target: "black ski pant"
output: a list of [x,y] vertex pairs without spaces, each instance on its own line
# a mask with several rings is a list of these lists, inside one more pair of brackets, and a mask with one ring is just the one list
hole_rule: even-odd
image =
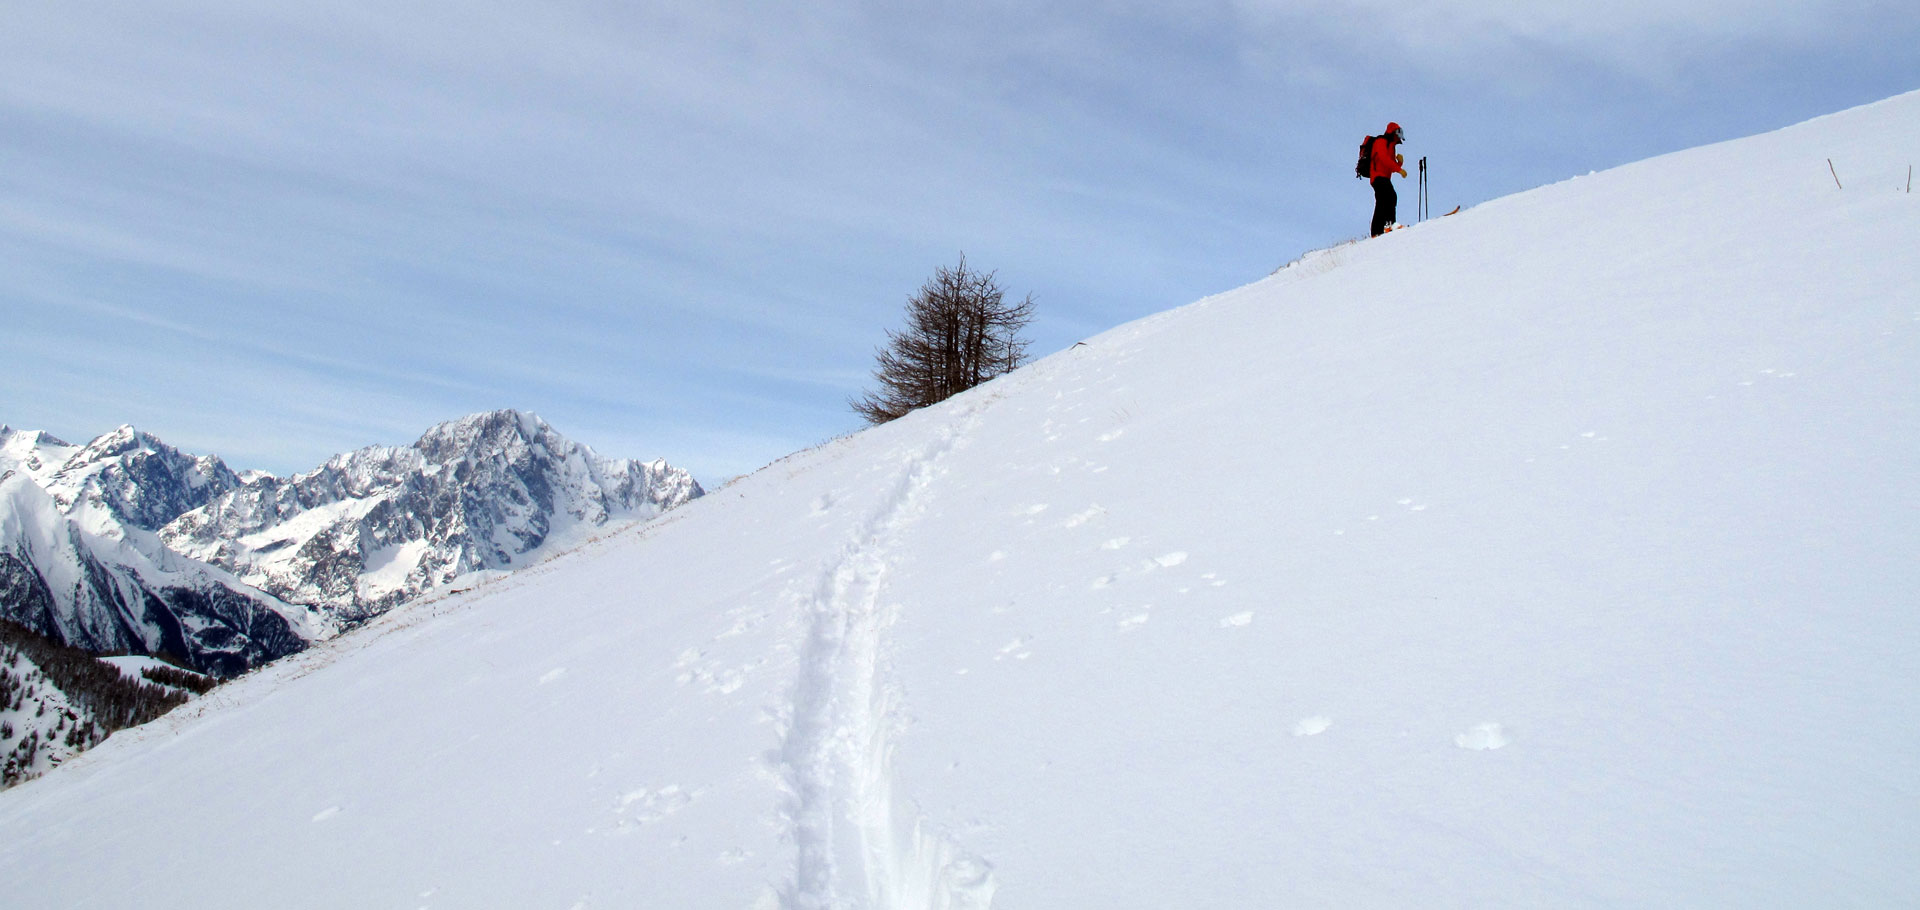
[[1382,176],[1371,179],[1376,202],[1371,224],[1371,236],[1379,236],[1385,232],[1386,226],[1396,220],[1397,193],[1392,185],[1391,176]]

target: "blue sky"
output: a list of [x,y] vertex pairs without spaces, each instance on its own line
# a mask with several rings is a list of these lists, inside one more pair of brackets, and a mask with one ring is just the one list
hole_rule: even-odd
[[1429,156],[1436,211],[1651,156],[1766,130],[1920,87],[1920,14],[1909,2],[1627,2],[1546,8],[1537,2],[1192,0],[1100,3],[382,3],[340,2],[52,3],[9,0],[0,18],[0,421],[81,441],[126,422],[239,467],[292,473],[359,445],[406,443],[436,421],[503,406],[531,410],[607,456],[666,458],[712,483],[861,426],[844,402],[867,384],[874,349],[921,281],[962,254],[1038,304],[1033,351],[1044,355],[1111,326],[1255,280],[1300,253],[1363,233],[1372,200],[1350,169],[1358,139],[1395,118],[1407,127],[1409,157]]

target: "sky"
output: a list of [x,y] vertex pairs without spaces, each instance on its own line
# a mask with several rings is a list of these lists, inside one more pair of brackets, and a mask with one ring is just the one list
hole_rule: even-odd
[[[1427,157],[1435,213],[1679,149],[1750,135],[1920,87],[1920,10],[1907,2],[1656,2],[1550,5],[1514,0],[1176,0],[1097,3],[365,2],[359,0],[58,3],[0,0],[0,422],[80,442],[129,422],[189,452],[220,454],[234,468],[294,473],[361,445],[407,443],[438,421],[498,407],[530,410],[607,457],[664,458],[711,485],[862,426],[846,402],[869,385],[874,352],[920,283],[961,256],[1037,306],[1030,350],[1041,356],[1119,324],[1256,280],[1303,252],[1364,234],[1372,195],[1350,172],[1360,138],[1395,120],[1406,127],[1408,162]],[[1416,187],[1403,181],[1401,220],[1414,220]]]

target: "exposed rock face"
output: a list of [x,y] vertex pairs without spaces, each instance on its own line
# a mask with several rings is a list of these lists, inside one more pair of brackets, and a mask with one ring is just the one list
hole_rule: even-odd
[[204,505],[216,496],[240,486],[239,478],[216,456],[189,456],[132,427],[125,425],[72,453],[44,484],[59,504],[69,512],[81,507],[98,508],[120,523],[154,532],[184,513]]

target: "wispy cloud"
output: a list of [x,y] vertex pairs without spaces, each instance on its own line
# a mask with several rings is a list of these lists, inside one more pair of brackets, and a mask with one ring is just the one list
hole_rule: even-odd
[[[0,303],[12,331],[0,335],[0,419],[84,437],[128,420],[214,440],[257,438],[252,465],[289,471],[370,441],[402,441],[432,422],[483,407],[528,407],[615,456],[596,432],[675,458],[674,444],[730,471],[857,426],[844,404],[908,293],[960,252],[1041,301],[1038,352],[1260,275],[1301,250],[1354,235],[1369,203],[1347,175],[1353,142],[1384,115],[1407,120],[1463,203],[1741,127],[1756,130],[1920,84],[1912,56],[1873,56],[1920,34],[1914,13],[1883,2],[1625,4],[1607,8],[1376,0],[1188,0],[940,5],[843,0],[787,5],[676,1],[645,4],[205,0],[182,4],[27,4],[8,9],[0,49]],[[1757,45],[1854,67],[1830,86],[1808,80],[1809,68],[1709,67]],[[1663,94],[1646,72],[1714,73]]]
[[1236,16],[1246,27],[1245,33],[1266,41],[1280,41],[1299,51],[1307,49],[1281,35],[1342,35],[1341,53],[1352,47],[1370,52],[1381,62],[1399,61],[1432,71],[1470,75],[1497,82],[1532,75],[1513,67],[1542,54],[1575,58],[1635,78],[1666,80],[1697,66],[1767,49],[1847,47],[1888,29],[1911,36],[1917,21],[1911,5],[1887,0],[1705,0],[1677,3],[1666,0],[1622,0],[1606,3],[1543,3],[1526,0],[1229,0]]

